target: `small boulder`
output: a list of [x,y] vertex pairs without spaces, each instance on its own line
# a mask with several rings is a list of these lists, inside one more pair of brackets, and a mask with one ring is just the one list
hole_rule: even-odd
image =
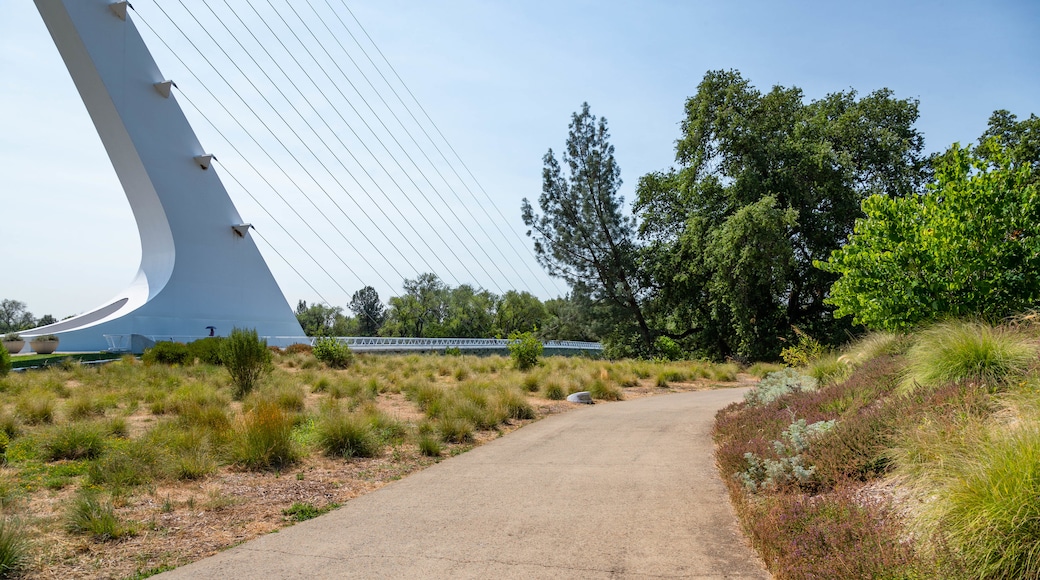
[[569,395],[566,399],[567,401],[575,403],[589,404],[593,404],[593,400],[589,392],[585,391],[581,392],[577,392]]

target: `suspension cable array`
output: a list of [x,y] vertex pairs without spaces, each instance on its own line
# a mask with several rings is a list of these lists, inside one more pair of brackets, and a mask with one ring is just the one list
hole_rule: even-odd
[[[552,292],[531,265],[535,254],[498,207],[345,2],[325,0],[253,0],[195,3],[137,0],[133,16],[166,52],[156,54],[168,76],[181,77],[175,87],[209,134],[223,142],[219,169],[236,187],[228,189],[245,194],[243,206],[257,208],[274,232],[257,237],[327,305],[350,299],[342,278],[345,271],[360,286],[379,281],[385,293],[394,293],[403,280],[429,271],[458,285],[467,283],[479,290],[529,289],[536,282],[548,298]],[[329,282],[346,300],[328,300]],[[394,284],[384,274],[390,272],[398,277]],[[564,292],[550,279],[558,295]]]

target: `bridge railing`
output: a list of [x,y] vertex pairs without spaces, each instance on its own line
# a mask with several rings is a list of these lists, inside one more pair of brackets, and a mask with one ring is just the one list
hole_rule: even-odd
[[[339,341],[357,352],[372,352],[443,351],[448,348],[453,348],[463,351],[507,351],[510,341],[505,339],[459,338],[414,338],[392,337],[334,337]],[[135,352],[157,342],[167,341],[185,343],[204,338],[207,336],[165,335],[113,335],[105,334],[111,352]],[[542,341],[547,351],[572,351],[596,354],[602,351],[602,343],[578,341]],[[270,346],[284,347],[294,344],[305,344],[313,346],[317,337],[297,336],[264,336]]]

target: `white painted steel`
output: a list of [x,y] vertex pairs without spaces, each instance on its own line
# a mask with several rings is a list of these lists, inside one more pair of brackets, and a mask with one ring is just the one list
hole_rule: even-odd
[[113,4],[110,0],[35,0],[39,11],[71,75],[107,151],[133,210],[142,243],[142,259],[138,274],[128,289],[97,309],[59,323],[22,332],[27,337],[43,334],[59,334],[63,351],[103,350],[109,346],[104,335],[153,335],[192,336],[208,334],[207,327],[215,327],[217,335],[226,335],[234,327],[255,328],[261,336],[302,336],[302,330],[225,189],[173,95],[156,88],[166,82],[130,17],[125,17],[125,2]]

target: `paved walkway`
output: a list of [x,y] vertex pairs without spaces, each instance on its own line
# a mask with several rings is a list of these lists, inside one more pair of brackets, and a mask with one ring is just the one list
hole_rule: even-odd
[[743,388],[657,396],[620,403],[597,405],[544,419],[497,440],[353,500],[334,512],[235,547],[215,556],[158,576],[165,580],[180,578],[347,578],[769,578],[768,574],[742,538],[723,486],[714,467],[710,430],[715,411],[742,396]]

